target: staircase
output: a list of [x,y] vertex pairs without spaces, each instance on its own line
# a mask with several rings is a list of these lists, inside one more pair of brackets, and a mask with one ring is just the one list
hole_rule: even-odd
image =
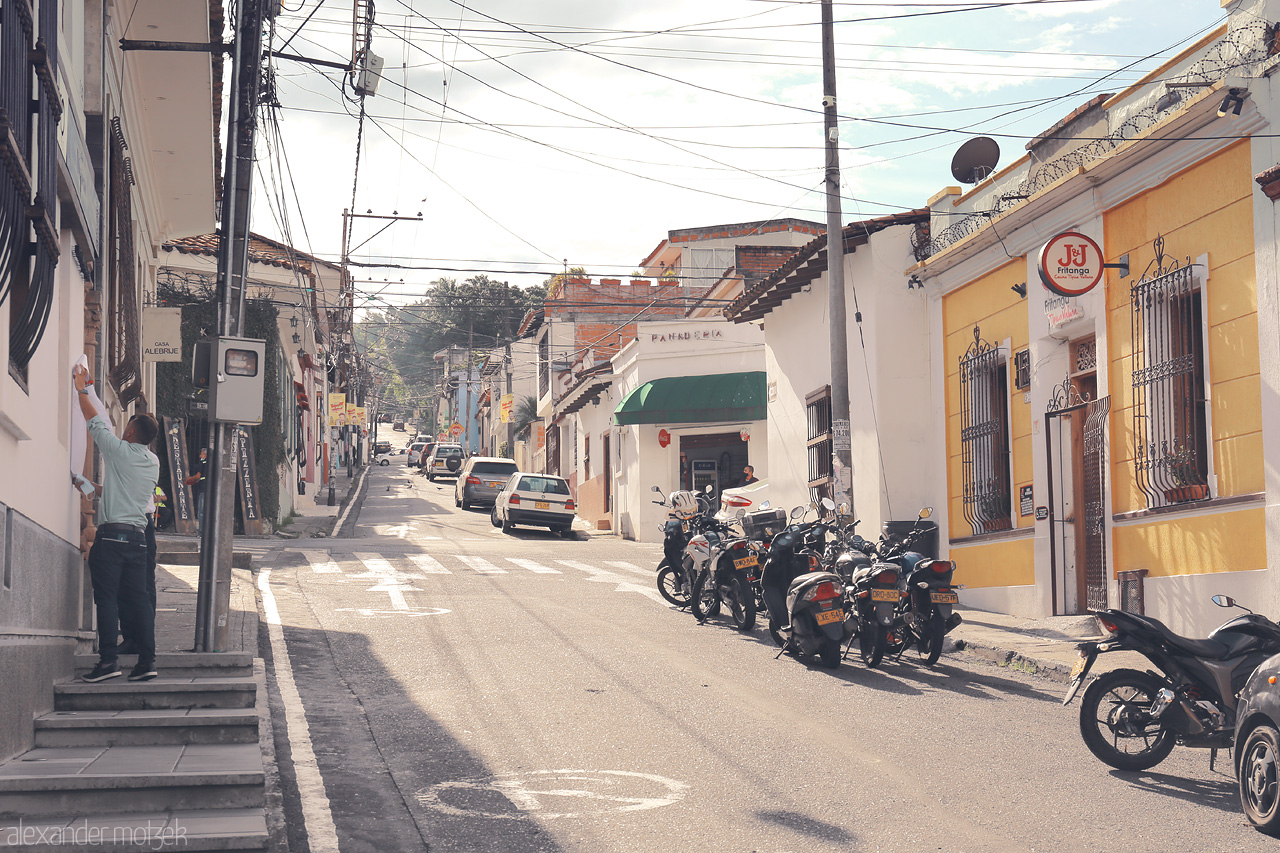
[[[94,684],[75,681],[55,685],[54,710],[35,719],[35,748],[0,765],[0,848],[39,852],[70,849],[116,851],[169,850],[267,851],[268,847],[264,764],[275,763],[268,718],[259,718],[267,709],[263,664],[248,653],[162,653],[156,656],[160,678],[147,682],[128,682],[125,676]],[[96,662],[96,655],[76,655],[76,675],[89,671]],[[119,663],[126,674],[137,661],[133,656],[122,656]]]

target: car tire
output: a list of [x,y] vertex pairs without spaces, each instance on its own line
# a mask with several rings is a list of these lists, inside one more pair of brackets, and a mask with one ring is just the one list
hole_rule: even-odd
[[429,481],[430,482],[434,482],[434,476],[432,473],[428,472],[427,477]]
[[509,518],[503,518],[501,521],[501,526],[503,533],[511,533],[515,526],[510,520]]
[[1280,733],[1271,725],[1264,723],[1251,732],[1240,751],[1239,762],[1238,786],[1244,812],[1251,825],[1260,832],[1273,836],[1280,834],[1280,799],[1277,795],[1276,757],[1280,752]]
[[465,511],[469,511],[473,505],[466,499],[464,492],[464,496],[460,503],[460,508]]
[[571,540],[577,538],[571,525],[566,527],[555,528],[562,538]]
[[493,527],[497,528],[501,526],[501,523],[498,517],[497,513],[496,504],[491,511],[490,519]]

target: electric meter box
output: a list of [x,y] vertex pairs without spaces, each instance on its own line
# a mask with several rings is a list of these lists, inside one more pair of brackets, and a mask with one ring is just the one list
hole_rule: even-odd
[[254,425],[262,423],[265,385],[265,340],[225,337],[212,340],[210,374],[210,421]]

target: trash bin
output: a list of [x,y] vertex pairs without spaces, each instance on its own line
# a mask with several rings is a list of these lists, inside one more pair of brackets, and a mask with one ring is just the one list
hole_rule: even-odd
[[912,546],[911,550],[921,553],[928,557],[937,559],[938,555],[938,529],[935,523],[927,520],[919,521],[913,519],[908,521],[888,521],[883,523],[882,533],[892,538],[900,538],[917,526],[921,527],[925,531],[923,536]]

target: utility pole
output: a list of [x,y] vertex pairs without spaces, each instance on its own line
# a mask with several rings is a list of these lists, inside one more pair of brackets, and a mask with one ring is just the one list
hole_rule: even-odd
[[511,344],[509,339],[505,346],[504,357],[504,363],[506,374],[506,395],[511,396],[511,408],[508,413],[508,418],[505,431],[506,435],[507,455],[514,459],[514,407],[512,361]]
[[[244,0],[236,5],[234,45],[228,120],[228,135],[219,239],[217,307],[217,332],[219,337],[242,337],[246,291],[256,117],[261,79],[264,0]],[[222,651],[226,648],[236,481],[232,437],[237,424],[212,421],[213,411],[209,411],[213,436],[212,457],[206,467],[206,514],[202,524],[194,648],[198,652]]]
[[826,155],[827,240],[830,338],[833,501],[838,505],[847,502],[853,513],[851,451],[851,419],[848,371],[848,349],[844,281],[844,261],[840,188],[841,180],[838,150],[838,118],[832,0],[822,0],[821,13],[824,123]]
[[471,423],[472,401],[472,369],[473,347],[473,319],[469,310],[468,325],[468,339],[465,369],[466,407],[462,414],[465,419],[465,451],[469,452],[471,448]]

